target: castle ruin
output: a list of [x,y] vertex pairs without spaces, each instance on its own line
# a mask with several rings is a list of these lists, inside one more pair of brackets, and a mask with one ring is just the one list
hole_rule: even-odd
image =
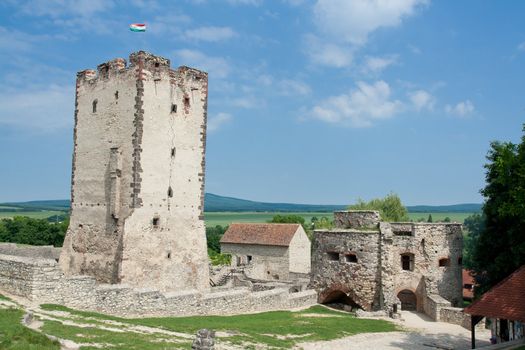
[[97,282],[155,288],[161,291],[171,291],[191,289],[204,290],[209,288],[207,250],[203,217],[206,122],[208,86],[207,73],[187,67],[171,69],[169,60],[141,51],[130,55],[130,66],[121,57],[99,65],[97,71],[85,70],[77,73],[70,224],[60,258],[60,265],[66,276],[87,275],[95,277]]
[[416,310],[425,313],[436,320],[440,318],[439,311],[443,308],[462,305],[462,249],[463,241],[461,225],[456,223],[393,223],[381,222],[378,211],[343,211],[334,213],[335,228],[330,230],[315,230],[313,244],[311,286],[319,292],[318,301],[322,303],[338,302],[369,311],[385,310],[392,316],[399,310]]

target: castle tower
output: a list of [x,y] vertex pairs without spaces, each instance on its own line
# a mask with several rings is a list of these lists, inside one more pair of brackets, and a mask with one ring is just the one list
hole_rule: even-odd
[[86,70],[77,73],[70,224],[60,258],[60,265],[66,275],[92,275],[101,283],[121,283],[140,288],[145,287],[166,291],[197,289],[204,290],[209,287],[207,250],[203,217],[205,151],[207,100],[207,73],[186,67],[171,69],[169,60],[142,51],[130,54],[130,64],[127,68],[125,59],[118,58],[98,66],[98,71]]

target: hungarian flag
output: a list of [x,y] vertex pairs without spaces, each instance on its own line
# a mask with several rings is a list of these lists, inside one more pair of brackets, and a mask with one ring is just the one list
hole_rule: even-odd
[[130,30],[134,32],[145,32],[146,30],[146,25],[144,24],[135,23],[130,25]]

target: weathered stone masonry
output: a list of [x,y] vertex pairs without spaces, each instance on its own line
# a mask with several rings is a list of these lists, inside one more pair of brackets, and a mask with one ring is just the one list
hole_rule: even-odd
[[143,52],[130,54],[130,66],[121,58],[99,65],[97,71],[87,70],[78,73],[77,77],[72,185],[71,223],[67,233],[60,261],[66,276],[81,275],[93,276],[101,283],[123,283],[139,288],[152,287],[162,291],[205,290],[209,288],[208,266],[203,215],[207,87],[207,73],[186,67],[171,69],[169,60]]
[[128,317],[163,316],[218,315],[225,315],[295,308],[316,304],[317,294],[313,289],[295,293],[289,293],[288,288],[278,288],[258,292],[254,292],[247,288],[222,289],[212,292],[200,292],[196,290],[189,290],[177,292],[162,292],[151,289],[139,289],[120,284],[99,284],[92,276],[65,276],[54,259],[33,258],[0,254],[0,289],[3,293],[20,296],[39,303],[56,303],[78,309],[87,310]]
[[394,223],[379,222],[379,213],[368,211],[335,212],[336,229],[330,230],[316,230],[314,234],[311,285],[319,292],[319,302],[326,303],[338,299],[361,307],[368,311],[384,310],[390,313],[400,309],[412,309],[427,313],[435,319],[439,319],[439,310],[444,307],[461,305],[462,297],[461,257],[462,251],[462,233],[460,224]]

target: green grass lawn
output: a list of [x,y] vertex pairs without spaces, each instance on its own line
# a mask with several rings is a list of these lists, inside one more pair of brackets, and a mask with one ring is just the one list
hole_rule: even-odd
[[[360,333],[373,332],[386,332],[399,330],[392,322],[380,320],[359,319],[350,314],[330,310],[321,306],[315,306],[299,312],[283,311],[277,311],[254,314],[230,316],[203,316],[172,318],[167,317],[157,318],[126,319],[89,312],[76,311],[59,305],[42,305],[42,309],[65,311],[92,322],[99,322],[103,320],[111,320],[129,324],[153,327],[177,332],[181,332],[194,335],[199,329],[205,328],[224,332],[230,335],[218,337],[217,342],[227,342],[240,345],[247,349],[253,349],[258,344],[264,344],[271,348],[290,348],[299,342],[325,340],[329,340]],[[113,344],[112,349],[166,349],[166,339],[153,339],[151,335],[141,335],[125,333],[114,335],[113,332],[97,329],[95,323],[93,328],[84,328],[67,326],[55,321],[45,321],[42,329],[45,333],[80,342],[86,342],[86,338],[91,342],[109,344]],[[189,348],[192,342],[177,339],[168,345],[174,347]],[[83,349],[92,349],[87,346]]]
[[52,341],[42,334],[32,330],[24,326],[20,322],[24,313],[21,309],[7,308],[9,309],[0,309],[0,349],[7,350],[56,350],[60,349],[59,343],[55,341]]

